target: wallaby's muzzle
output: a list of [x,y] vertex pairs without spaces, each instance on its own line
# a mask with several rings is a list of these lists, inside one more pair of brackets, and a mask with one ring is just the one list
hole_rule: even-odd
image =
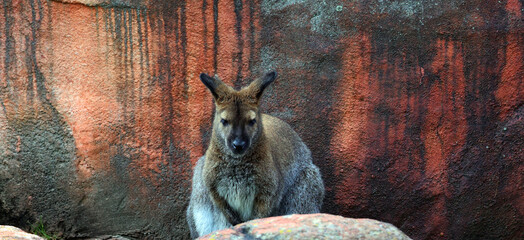
[[235,154],[240,154],[244,153],[247,148],[247,142],[238,138],[237,138],[233,140],[231,144],[232,149]]

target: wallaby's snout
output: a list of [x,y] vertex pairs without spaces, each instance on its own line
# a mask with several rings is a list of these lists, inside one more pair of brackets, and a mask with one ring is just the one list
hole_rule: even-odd
[[236,154],[243,154],[247,148],[248,147],[248,143],[247,139],[245,140],[241,138],[234,138],[234,140],[230,143],[232,151]]
[[232,126],[232,129],[228,138],[227,136],[227,147],[230,149],[233,154],[237,155],[241,155],[245,153],[246,151],[250,146],[250,141],[249,130],[248,132],[245,125],[240,123],[235,123],[236,126]]
[[[237,119],[240,117],[236,116],[236,121],[233,121],[231,128],[229,132],[229,136],[226,137],[226,145],[234,155],[242,155],[250,148],[251,140],[257,132],[252,125],[248,123],[244,123],[243,119]],[[240,110],[236,110],[236,112],[240,112]],[[255,121],[254,119],[250,121]],[[222,126],[223,128],[226,126]]]

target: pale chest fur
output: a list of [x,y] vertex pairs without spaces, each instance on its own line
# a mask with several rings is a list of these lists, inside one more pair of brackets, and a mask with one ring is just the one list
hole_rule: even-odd
[[256,193],[255,177],[254,175],[252,166],[245,164],[237,166],[231,165],[226,167],[231,171],[224,171],[228,173],[220,176],[217,186],[217,191],[220,196],[224,198],[227,202],[239,215],[244,222],[253,218],[253,206]]

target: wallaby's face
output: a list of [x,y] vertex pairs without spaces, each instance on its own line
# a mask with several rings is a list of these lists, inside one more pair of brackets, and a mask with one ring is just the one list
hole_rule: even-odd
[[246,151],[256,139],[260,125],[258,114],[258,107],[253,106],[240,102],[229,103],[220,109],[217,106],[217,109],[213,126],[228,149],[235,155],[243,155]]
[[226,153],[235,157],[239,157],[246,153],[256,141],[262,128],[259,109],[259,100],[264,90],[276,77],[276,72],[267,73],[263,78],[254,81],[247,87],[237,91],[226,85],[217,78],[213,78],[205,74],[201,74],[201,80],[209,89],[213,95],[215,102],[216,110],[213,125],[213,130],[216,138],[224,147]]

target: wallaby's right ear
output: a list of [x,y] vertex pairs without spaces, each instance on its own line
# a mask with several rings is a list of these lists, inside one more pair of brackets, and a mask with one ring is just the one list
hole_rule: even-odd
[[215,99],[218,99],[218,88],[221,83],[222,85],[222,82],[204,73],[201,73],[200,78],[203,83],[210,91]]

